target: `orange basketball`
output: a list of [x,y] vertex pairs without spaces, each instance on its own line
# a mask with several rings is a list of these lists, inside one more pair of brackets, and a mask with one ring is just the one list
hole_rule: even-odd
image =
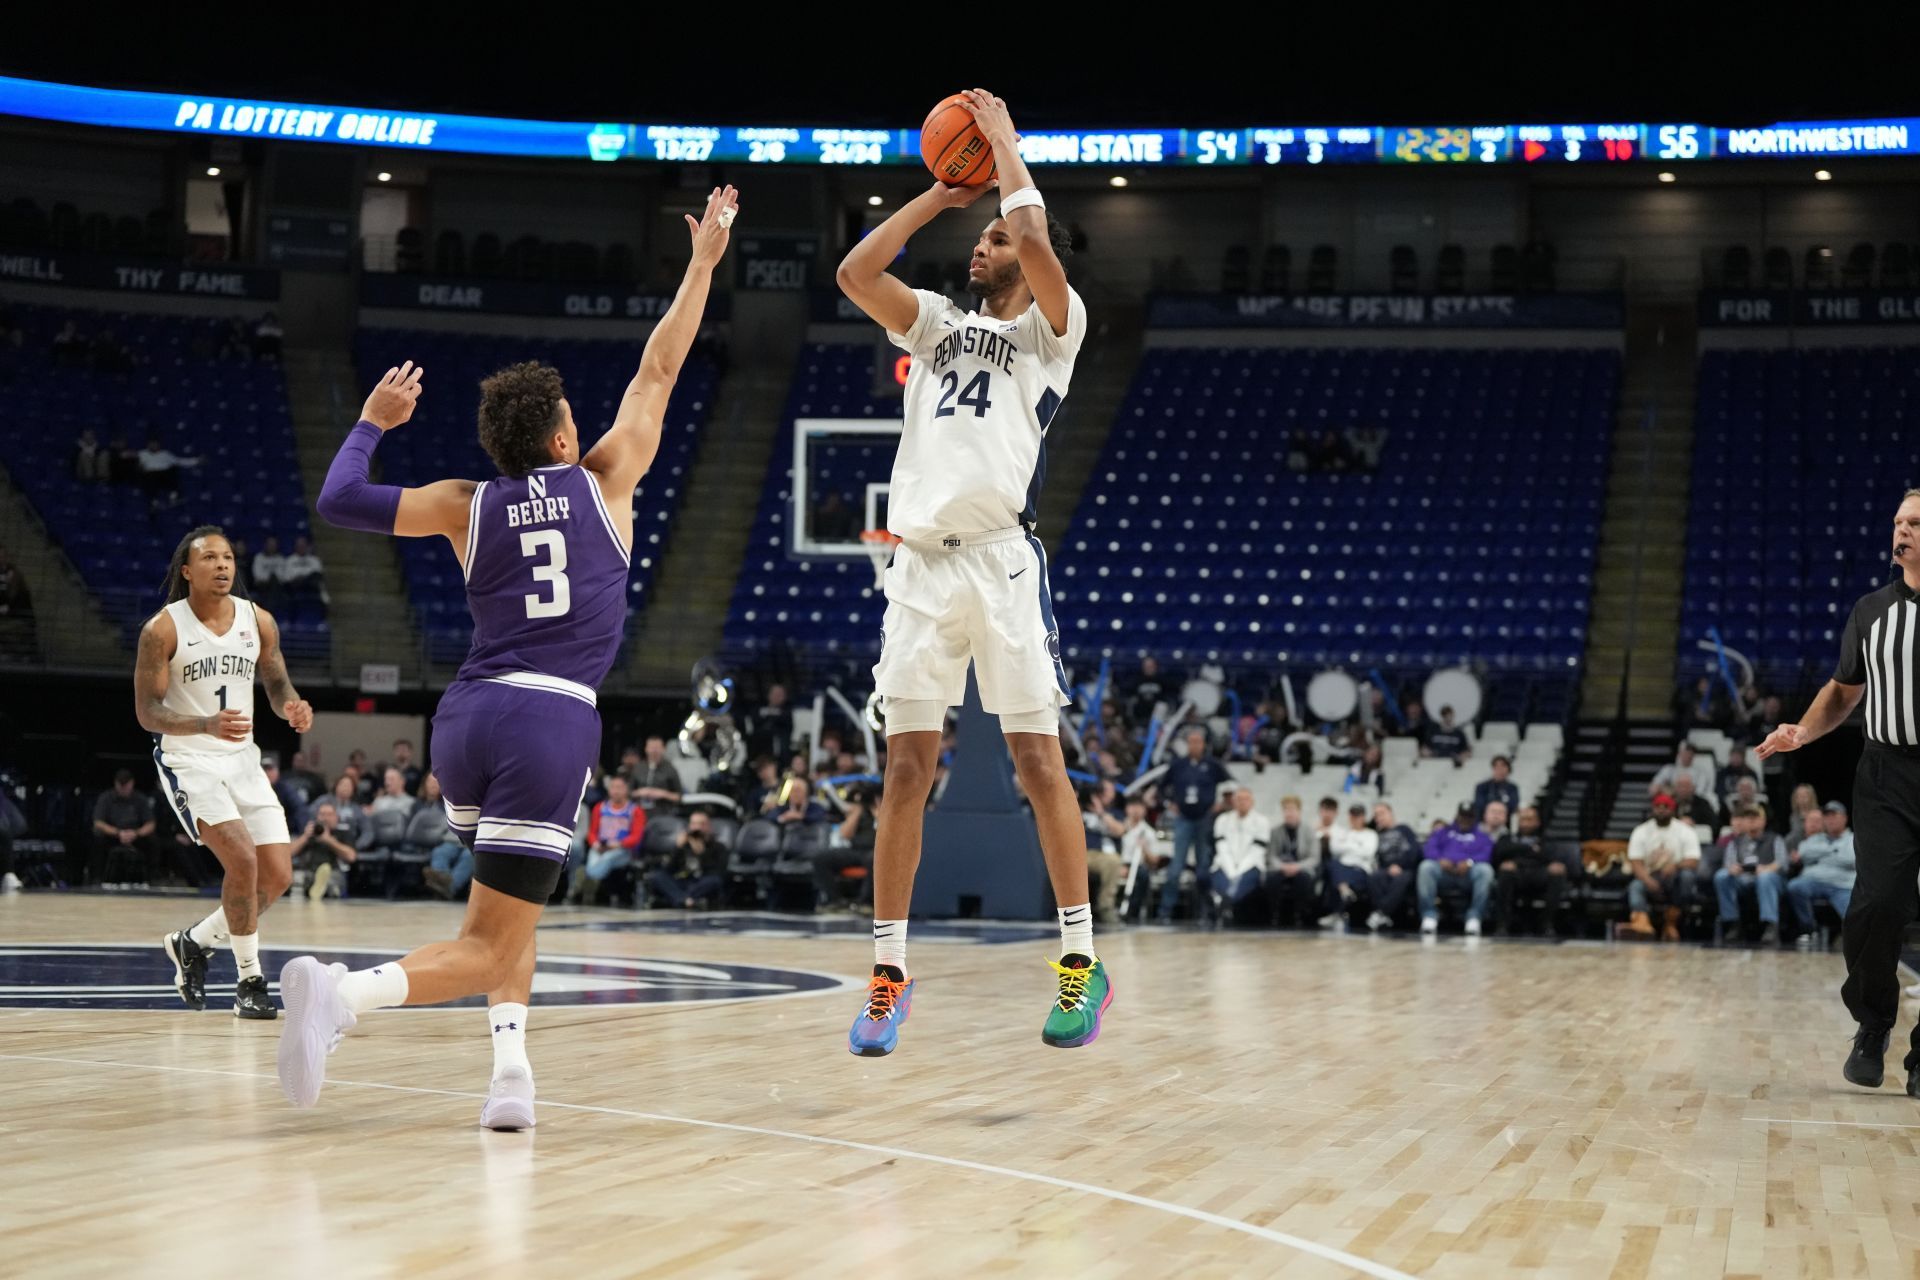
[[992,148],[977,126],[964,96],[955,94],[943,100],[932,109],[922,126],[920,142],[923,159],[932,174],[949,185],[972,186],[992,180],[997,176],[997,167]]

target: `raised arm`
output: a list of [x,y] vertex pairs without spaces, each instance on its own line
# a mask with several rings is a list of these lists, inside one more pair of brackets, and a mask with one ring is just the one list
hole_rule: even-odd
[[[1037,190],[1018,150],[1018,136],[1003,100],[982,89],[965,91],[977,125],[992,146],[1006,203],[1017,203],[1004,217],[1026,282],[1055,336],[1064,337],[1068,332],[1070,293],[1066,273],[1052,246],[1044,205],[1037,202]],[[1036,197],[1035,203],[1018,205],[1015,198],[1030,190]]]
[[359,419],[331,464],[316,506],[319,516],[338,527],[381,534],[414,537],[443,536],[451,542],[457,556],[464,557],[469,510],[475,485],[472,481],[449,479],[414,488],[370,483],[371,458],[383,435],[408,421],[421,394],[424,369],[410,361],[389,370],[368,396]]
[[993,182],[967,187],[950,186],[937,180],[929,189],[913,199],[853,245],[836,271],[836,282],[847,297],[890,333],[905,334],[918,319],[919,303],[910,287],[886,270],[914,234],[947,209],[968,207],[997,185]]
[[700,327],[708,299],[713,271],[729,243],[730,227],[738,210],[738,192],[731,186],[713,189],[700,220],[686,215],[692,242],[691,260],[671,306],[648,338],[638,369],[625,392],[612,426],[583,458],[581,464],[601,478],[602,494],[610,498],[624,497],[630,509],[632,493],[655,459],[670,395]]
[[138,644],[134,685],[136,716],[141,727],[151,733],[169,736],[210,734],[228,741],[244,741],[251,729],[249,717],[237,710],[224,710],[213,716],[190,716],[168,709],[162,703],[169,686],[169,665],[177,645],[177,631],[171,616],[163,610],[148,621],[142,629]]
[[277,623],[269,612],[256,606],[261,632],[261,656],[257,666],[258,673],[278,714],[296,731],[303,733],[311,729],[313,712],[309,703],[300,698],[289,676],[279,642]]

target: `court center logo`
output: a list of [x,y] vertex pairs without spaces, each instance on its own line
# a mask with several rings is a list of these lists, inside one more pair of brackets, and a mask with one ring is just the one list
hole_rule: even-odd
[[[539,956],[530,1003],[534,1006],[596,1008],[636,1004],[667,1005],[775,999],[852,989],[863,984],[826,973],[794,969],[645,958],[553,954]],[[186,1010],[173,986],[173,967],[156,941],[152,944],[49,943],[0,944],[0,1007],[73,1010]],[[401,950],[342,946],[318,951],[297,946],[262,944],[261,959],[275,991],[280,966],[297,954],[313,954],[323,963],[342,963],[355,970],[400,958]],[[230,952],[215,952],[207,978],[208,1008],[223,1009],[230,1004],[236,974]],[[485,1007],[485,997],[473,998],[443,1007]]]

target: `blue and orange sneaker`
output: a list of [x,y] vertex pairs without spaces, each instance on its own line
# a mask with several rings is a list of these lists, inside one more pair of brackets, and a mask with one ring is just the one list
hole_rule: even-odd
[[1058,976],[1058,994],[1043,1029],[1043,1042],[1051,1047],[1070,1048],[1088,1045],[1099,1036],[1102,1016],[1113,999],[1112,987],[1104,964],[1097,959],[1080,953],[1068,953],[1059,962],[1047,961]]
[[892,965],[876,964],[869,984],[867,1001],[849,1032],[850,1052],[860,1056],[884,1056],[892,1052],[897,1043],[898,1029],[909,1017],[913,984],[900,969]]

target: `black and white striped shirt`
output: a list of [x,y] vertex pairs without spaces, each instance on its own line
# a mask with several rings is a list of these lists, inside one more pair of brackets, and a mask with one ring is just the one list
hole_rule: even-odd
[[1920,595],[1898,580],[1860,599],[1853,608],[1843,636],[1840,658],[1832,679],[1843,685],[1868,685],[1865,701],[1866,732],[1870,743],[1920,747]]

